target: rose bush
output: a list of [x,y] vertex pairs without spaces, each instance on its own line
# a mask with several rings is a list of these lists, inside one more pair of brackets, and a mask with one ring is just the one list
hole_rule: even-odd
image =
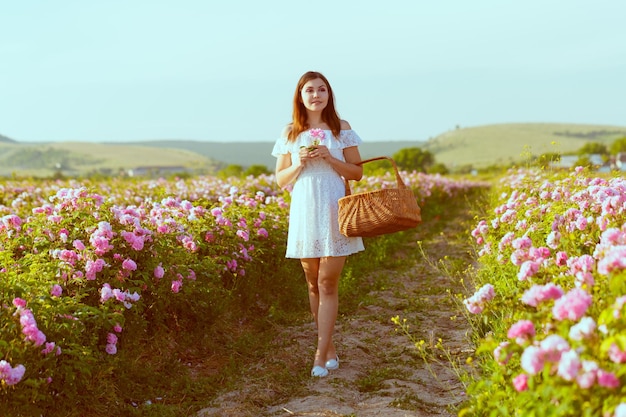
[[[239,179],[206,177],[175,180],[149,180],[113,179],[94,182],[87,180],[13,180],[0,183],[0,409],[14,415],[39,415],[61,403],[90,405],[92,396],[100,400],[114,390],[122,372],[131,372],[144,343],[150,343],[164,331],[173,330],[189,336],[210,334],[212,325],[221,320],[232,320],[235,327],[245,318],[231,316],[231,311],[253,310],[251,315],[275,311],[293,296],[285,291],[285,281],[298,279],[297,269],[285,270],[284,256],[290,190],[279,190],[272,175]],[[408,185],[412,186],[422,202],[433,196],[460,194],[477,184],[412,173],[402,173]],[[390,178],[367,178],[355,187],[380,187],[395,181]],[[132,355],[125,355],[125,349],[133,350]]]
[[[502,179],[495,190],[493,206],[486,208],[471,234],[475,241],[479,265],[474,284],[482,289],[465,299],[477,346],[480,368],[472,377],[467,400],[459,414],[470,416],[623,416],[626,402],[626,323],[624,319],[626,299],[626,182],[621,176],[599,177],[578,168],[567,174],[523,170],[511,173]],[[494,290],[493,296],[483,297],[485,285]]]

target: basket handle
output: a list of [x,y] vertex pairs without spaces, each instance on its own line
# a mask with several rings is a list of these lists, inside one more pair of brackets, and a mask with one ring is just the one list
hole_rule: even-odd
[[[356,165],[362,165],[372,161],[381,160],[385,159],[390,161],[393,167],[396,179],[397,185],[398,183],[398,188],[407,188],[399,174],[397,166],[395,162],[391,157],[385,156],[379,156],[357,162]],[[345,190],[345,196],[351,195],[351,190],[349,185],[349,181],[344,178]]]

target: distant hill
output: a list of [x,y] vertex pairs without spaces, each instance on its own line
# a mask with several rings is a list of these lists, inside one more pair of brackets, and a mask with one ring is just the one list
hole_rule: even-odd
[[[124,143],[135,146],[145,146],[159,148],[182,149],[228,164],[240,165],[246,167],[253,165],[264,165],[271,170],[275,168],[276,158],[270,155],[275,142],[206,142],[183,140],[161,140],[155,141]],[[425,142],[413,141],[393,141],[391,142],[367,142],[360,146],[360,152],[363,159],[382,155],[391,156],[400,149],[411,147],[418,147],[423,146]]]
[[436,161],[442,163],[451,168],[458,166],[471,165],[475,167],[482,167],[495,164],[508,164],[525,160],[531,155],[538,156],[545,153],[555,153],[566,154],[575,152],[588,142],[599,142],[609,144],[616,139],[626,136],[626,126],[615,126],[549,123],[518,123],[516,124],[499,124],[456,129],[442,134],[425,143],[424,148],[434,154]]
[[[200,173],[214,173],[227,165],[236,164],[245,168],[252,165],[264,165],[273,171],[276,160],[271,154],[274,142],[208,142],[184,140],[159,140],[128,143],[94,143],[84,142],[20,143],[0,135],[0,176],[15,172],[23,175],[48,176],[60,169],[67,175],[82,175],[93,172],[114,174],[142,167],[169,167],[170,171],[179,167]],[[525,160],[531,155],[538,156],[544,153],[574,153],[587,142],[601,142],[609,144],[617,138],[626,136],[626,126],[612,126],[546,123],[517,123],[461,128],[446,132],[426,142],[419,141],[365,142],[359,148],[363,159],[379,156],[392,156],[401,149],[420,146],[434,154],[436,160],[451,168],[470,165],[477,168],[495,164],[508,164]]]
[[15,172],[23,175],[48,176],[59,170],[67,175],[81,175],[97,172],[105,174],[116,174],[122,171],[127,171],[141,167],[181,167],[191,171],[209,173],[216,172],[223,163],[183,149],[142,146],[123,144],[103,144],[83,142],[25,143],[14,142],[10,144],[0,144],[0,175],[8,176]]
[[10,138],[0,134],[0,143],[15,143],[15,141],[11,139]]

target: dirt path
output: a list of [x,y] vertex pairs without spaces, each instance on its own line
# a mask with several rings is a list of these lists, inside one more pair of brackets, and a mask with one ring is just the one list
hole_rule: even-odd
[[[305,383],[298,395],[276,405],[276,400],[281,398],[280,388],[272,382],[272,372],[291,372],[299,377],[293,380],[294,384],[302,384],[303,372],[308,373],[314,350],[315,330],[312,324],[285,328],[275,342],[276,356],[262,359],[257,366],[268,371],[259,376],[258,371],[236,391],[225,394],[215,402],[220,406],[202,410],[196,417],[229,416],[235,417],[260,416],[321,416],[325,417],[348,416],[365,417],[454,416],[452,407],[462,401],[464,388],[448,358],[462,364],[471,352],[467,336],[468,326],[451,294],[462,293],[460,279],[447,276],[434,265],[446,264],[456,270],[462,270],[470,262],[465,227],[469,214],[465,212],[445,213],[446,221],[434,221],[421,225],[416,231],[414,242],[421,241],[426,261],[416,243],[408,244],[404,250],[394,255],[404,258],[409,268],[402,272],[379,270],[366,279],[383,283],[356,312],[338,319],[335,340],[340,359],[340,369],[321,379],[305,378]],[[424,340],[423,351],[430,357],[426,362],[415,345],[390,319],[396,316],[405,319],[415,340]],[[440,337],[443,348],[435,348]]]

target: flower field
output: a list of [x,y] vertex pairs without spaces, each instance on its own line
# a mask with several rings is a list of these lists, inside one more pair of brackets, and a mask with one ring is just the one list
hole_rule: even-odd
[[[0,409],[14,415],[39,415],[65,403],[112,413],[124,409],[122,380],[137,378],[135,361],[145,347],[165,344],[158,339],[164,329],[200,341],[209,336],[214,323],[233,320],[225,325],[235,328],[246,318],[233,316],[232,309],[264,315],[281,308],[281,302],[290,298],[289,282],[299,286],[298,265],[284,263],[290,191],[278,189],[272,176],[220,179],[212,177],[148,180],[113,179],[100,181],[80,180],[7,180],[0,183]],[[423,204],[436,198],[451,198],[483,184],[406,172],[401,174]],[[353,187],[353,192],[395,185],[395,177],[366,177]]]
[[478,348],[477,355],[480,368],[469,385],[468,398],[459,416],[585,416],[626,417],[626,194],[626,180],[620,176],[598,177],[578,167],[571,173],[561,174],[539,171],[511,172],[495,186],[493,202],[485,208],[471,234],[476,244],[480,266],[474,275],[476,292],[462,301],[469,312]]

